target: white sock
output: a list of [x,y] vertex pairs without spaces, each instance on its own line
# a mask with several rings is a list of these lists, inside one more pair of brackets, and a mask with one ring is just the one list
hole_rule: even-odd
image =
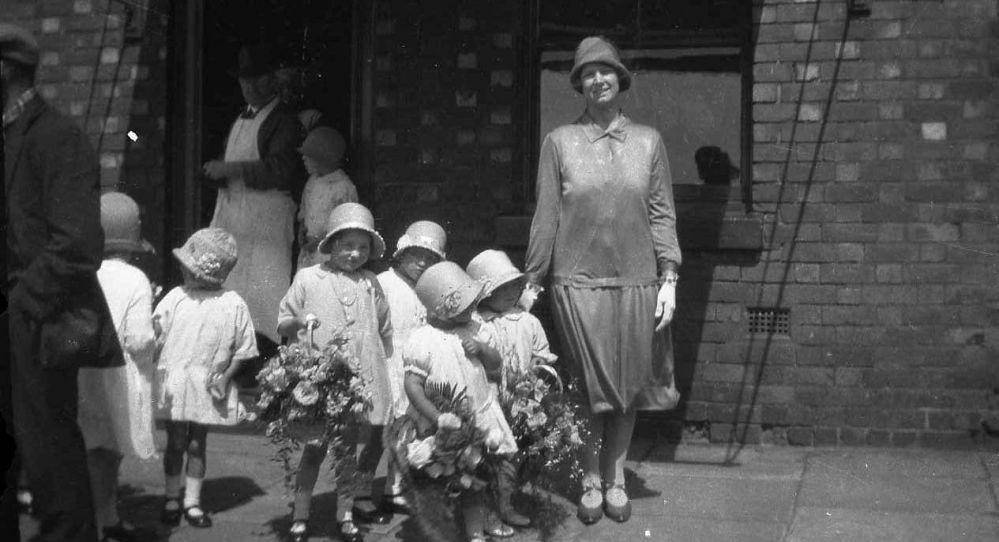
[[200,498],[203,478],[197,478],[188,476],[186,479],[185,491],[184,495],[183,506],[185,510],[194,507],[200,507]]

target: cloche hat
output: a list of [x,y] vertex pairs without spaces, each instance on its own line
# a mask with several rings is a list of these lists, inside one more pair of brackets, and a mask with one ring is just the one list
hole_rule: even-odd
[[582,92],[581,71],[586,64],[597,62],[610,66],[618,73],[620,91],[624,92],[630,88],[631,80],[631,74],[621,61],[617,48],[602,36],[590,36],[583,39],[576,48],[574,65],[570,73],[570,82],[575,90],[580,93]]
[[32,32],[20,26],[8,23],[0,23],[0,58],[17,62],[30,66],[36,66],[39,61],[39,45]]
[[477,255],[467,264],[466,271],[471,277],[484,285],[482,296],[487,297],[500,287],[511,282],[527,280],[525,275],[515,267],[505,252],[498,250],[485,250]]
[[346,150],[346,143],[344,138],[338,131],[331,127],[324,126],[320,126],[311,130],[298,150],[302,155],[332,164],[339,163],[344,157]]
[[179,262],[199,280],[219,287],[225,280],[237,262],[237,245],[234,237],[225,230],[218,228],[205,228],[194,232],[181,248],[176,248],[172,252]]
[[371,259],[381,258],[385,251],[385,243],[382,237],[374,228],[374,218],[371,212],[362,204],[350,202],[338,205],[330,214],[327,224],[328,232],[318,246],[319,252],[329,254],[331,250],[330,245],[333,237],[339,232],[354,229],[361,230],[369,234],[372,242],[371,253]]
[[136,202],[129,196],[121,192],[107,192],[100,197],[101,212],[101,224],[104,234],[104,252],[143,252],[156,253],[155,249],[141,237],[141,230],[140,209]]
[[459,314],[478,301],[483,287],[481,283],[473,279],[454,262],[441,262],[431,266],[424,272],[416,283],[415,290],[418,297],[427,309],[429,314],[439,319],[447,320]]
[[433,221],[417,221],[411,224],[397,242],[397,248],[392,257],[398,258],[402,252],[406,249],[414,247],[420,247],[428,250],[439,256],[442,260],[446,259],[446,254],[445,249],[447,238],[445,230],[438,224]]

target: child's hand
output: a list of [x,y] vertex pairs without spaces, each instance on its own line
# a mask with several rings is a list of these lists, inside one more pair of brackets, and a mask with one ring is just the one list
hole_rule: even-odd
[[452,413],[443,413],[438,416],[437,421],[437,427],[440,429],[449,429],[456,430],[461,428],[462,423],[459,417]]
[[468,356],[477,356],[481,353],[482,349],[482,343],[478,340],[472,337],[463,337],[462,340],[462,345],[465,352]]
[[321,324],[317,317],[313,314],[310,313],[305,316],[304,320],[302,320],[302,324],[306,330],[318,328]]
[[223,374],[214,373],[209,376],[207,383],[207,389],[214,400],[221,400],[226,397],[228,389],[229,381]]
[[152,323],[155,337],[159,338],[163,335],[163,331],[161,321],[161,315],[157,314],[152,317]]

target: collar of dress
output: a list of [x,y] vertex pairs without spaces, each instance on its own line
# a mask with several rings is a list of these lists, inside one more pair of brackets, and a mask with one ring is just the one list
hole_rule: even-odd
[[624,114],[619,111],[617,116],[604,131],[590,115],[585,110],[581,117],[577,120],[577,124],[581,125],[590,143],[592,143],[604,137],[608,137],[623,142],[627,139],[627,132],[626,128],[630,124],[630,120]]

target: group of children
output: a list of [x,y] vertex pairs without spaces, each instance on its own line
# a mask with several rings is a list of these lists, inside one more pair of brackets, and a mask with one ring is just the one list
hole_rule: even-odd
[[[375,276],[365,265],[384,256],[387,247],[368,208],[356,202],[356,192],[334,176],[336,161],[327,156],[324,165],[308,158],[338,141],[321,133],[309,136],[301,150],[311,175],[306,191],[313,203],[303,206],[302,260],[291,285],[278,308],[278,333],[290,343],[314,341],[321,347],[336,333],[344,333],[372,392],[372,407],[347,437],[356,447],[359,471],[372,475],[382,456],[384,428],[396,418],[410,415],[425,432],[461,424],[456,415],[438,412],[423,390],[429,384],[448,383],[466,391],[475,413],[475,420],[502,465],[494,483],[498,503],[494,511],[479,497],[461,501],[469,540],[513,536],[512,526],[527,526],[530,520],[516,511],[510,501],[516,487],[515,468],[509,460],[518,448],[497,398],[506,373],[556,361],[538,320],[518,305],[527,280],[502,251],[484,250],[464,268],[446,260],[444,228],[432,221],[413,222],[395,245],[391,268]],[[81,424],[95,453],[91,469],[101,493],[97,519],[110,539],[139,540],[144,538],[119,520],[114,510],[118,466],[123,453],[152,457],[152,414],[165,422],[167,441],[163,456],[166,500],[162,512],[162,522],[176,526],[183,518],[194,527],[210,527],[212,521],[200,504],[208,427],[240,423],[245,413],[232,380],[244,362],[258,355],[252,320],[241,296],[222,287],[239,254],[233,237],[217,227],[199,230],[174,252],[184,283],[168,292],[151,311],[153,295],[148,280],[128,262],[130,254],[145,248],[139,236],[137,205],[122,193],[108,193],[101,199],[106,230],[112,222],[129,222],[128,234],[109,233],[101,281],[129,360],[119,378],[117,393],[106,382],[81,386]],[[402,495],[403,474],[390,469],[381,506],[365,510],[354,505],[356,495],[340,491],[336,512],[341,538],[350,541],[363,540],[356,522],[384,522],[407,505]],[[290,540],[307,540],[312,492],[326,452],[320,442],[305,445],[297,475]],[[104,418],[125,423],[96,423],[103,413],[82,407],[124,391],[130,406]],[[331,208],[324,224],[317,220],[317,198]],[[119,427],[120,437],[98,438],[100,427]],[[113,372],[81,375],[81,379],[109,379]],[[94,422],[89,432],[82,419],[88,411]],[[121,442],[135,443],[126,450]]]

